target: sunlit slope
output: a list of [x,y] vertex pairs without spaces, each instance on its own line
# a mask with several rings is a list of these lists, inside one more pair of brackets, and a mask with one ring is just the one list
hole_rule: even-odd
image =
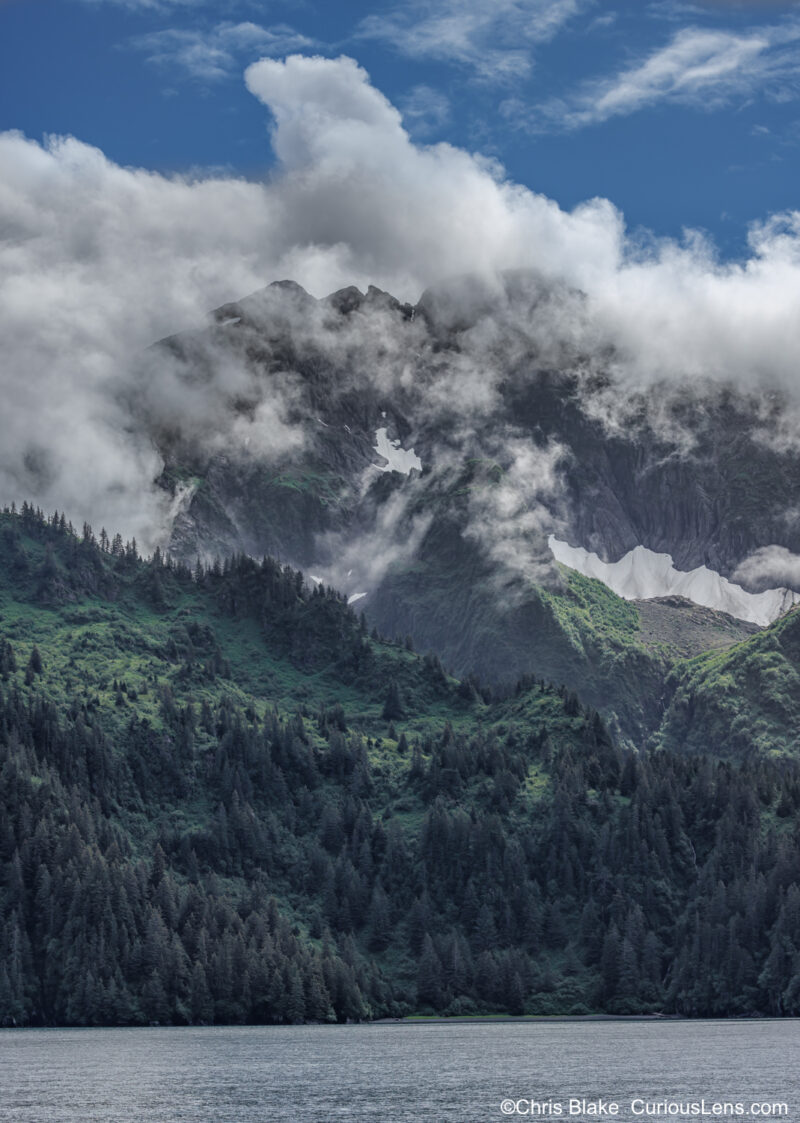
[[669,703],[656,742],[662,746],[679,751],[705,752],[736,758],[767,754],[800,755],[800,610],[794,609],[766,630],[726,651],[705,653],[675,668],[668,681]]
[[532,674],[575,690],[586,703],[600,709],[612,728],[630,743],[640,745],[661,719],[665,679],[676,661],[704,651],[726,647],[751,635],[754,626],[677,597],[651,602],[626,602],[601,582],[560,566],[560,581],[543,584],[514,578],[501,587],[476,552],[464,548],[456,533],[444,523],[429,532],[419,560],[413,566],[392,568],[370,603],[371,612],[388,632],[407,625],[420,646],[440,650],[445,665],[462,674],[473,667],[480,676],[491,678],[498,665],[507,668],[507,677]]

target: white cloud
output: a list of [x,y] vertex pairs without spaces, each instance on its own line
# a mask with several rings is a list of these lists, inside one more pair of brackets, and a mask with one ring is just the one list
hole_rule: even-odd
[[646,13],[652,17],[666,21],[686,23],[690,19],[705,19],[718,18],[727,20],[738,15],[757,14],[762,17],[780,15],[784,12],[789,12],[797,6],[797,0],[649,0],[646,6]]
[[800,557],[782,546],[773,544],[759,549],[746,558],[737,568],[733,575],[733,580],[741,582],[750,587],[761,589],[779,585],[795,589],[800,588]]
[[531,50],[534,45],[551,40],[573,16],[585,6],[585,0],[432,0],[415,0],[381,15],[371,14],[361,22],[356,36],[383,41],[401,53],[414,58],[430,58],[462,65],[483,80],[500,82],[526,75],[531,67]]
[[227,77],[240,68],[243,60],[265,55],[280,55],[314,46],[313,41],[284,24],[266,28],[248,21],[238,23],[222,22],[209,29],[164,29],[135,37],[130,40],[131,46],[145,53],[147,61],[173,70],[178,69],[201,81],[214,81]]
[[121,398],[133,392],[134,359],[153,339],[196,321],[200,311],[262,283],[262,258],[274,220],[261,188],[237,180],[193,182],[118,167],[93,148],[69,138],[53,138],[43,147],[14,133],[0,134],[0,337],[3,341],[2,410],[0,417],[0,495],[4,501],[37,498],[48,507],[66,508],[76,522],[85,517],[151,543],[166,511],[152,484],[162,465],[147,438],[134,432]]
[[[134,14],[153,15],[160,15],[196,12],[213,13],[218,18],[226,13],[232,16],[236,13],[250,10],[259,12],[263,15],[265,8],[274,6],[261,0],[77,0],[86,6],[98,8],[107,7],[116,7]],[[298,6],[305,4],[305,0],[299,0]]]
[[[769,386],[800,402],[797,294],[800,290],[800,211],[772,217],[753,229],[748,260],[721,264],[704,241],[632,243],[612,203],[596,198],[566,213],[552,201],[506,179],[500,166],[446,144],[412,144],[398,113],[353,60],[293,56],[283,61],[262,60],[247,69],[247,85],[271,111],[277,168],[267,184],[222,177],[194,180],[116,166],[97,150],[68,137],[39,144],[16,133],[0,134],[0,335],[4,347],[0,373],[0,501],[29,499],[152,541],[166,507],[151,484],[161,465],[146,432],[139,432],[125,403],[133,399],[177,429],[188,424],[214,446],[287,449],[296,439],[281,404],[292,385],[280,383],[274,399],[245,363],[221,358],[203,378],[188,382],[173,370],[143,368],[140,353],[152,340],[203,322],[205,311],[288,276],[319,296],[348,284],[375,285],[415,302],[423,289],[445,277],[473,272],[485,278],[470,298],[475,309],[501,300],[499,320],[479,320],[453,362],[429,370],[431,404],[463,404],[462,414],[491,407],[496,371],[525,368],[533,338],[540,354],[609,355],[620,401],[627,387],[729,381],[753,391]],[[406,341],[375,340],[374,353],[389,355],[368,372],[383,390],[415,376]],[[524,296],[504,307],[495,271],[534,268],[556,295],[549,303]],[[227,403],[244,395],[254,406],[234,423]],[[585,298],[566,299],[564,285],[581,289]]]
[[706,110],[718,108],[736,99],[743,100],[756,94],[764,94],[778,100],[786,100],[800,95],[800,23],[788,23],[778,26],[750,29],[741,33],[696,27],[680,29],[668,44],[610,77],[589,80],[565,98],[550,100],[537,107],[526,107],[517,99],[509,100],[502,109],[507,118],[522,126],[537,130],[556,128],[572,129],[599,123],[617,116],[626,116],[660,103],[676,103]]
[[597,199],[565,215],[554,202],[506,181],[498,165],[444,143],[423,147],[412,144],[397,110],[369,83],[365,71],[349,58],[333,60],[293,56],[284,62],[264,60],[247,69],[248,88],[268,106],[274,118],[272,146],[287,176],[283,183],[292,200],[284,216],[284,236],[293,246],[316,245],[335,255],[349,282],[371,281],[405,299],[417,299],[422,288],[436,278],[472,270],[485,271],[502,262],[510,266],[531,263],[534,244],[544,257],[560,256],[567,269],[576,251],[583,260],[606,261],[618,253],[618,215],[609,202]]

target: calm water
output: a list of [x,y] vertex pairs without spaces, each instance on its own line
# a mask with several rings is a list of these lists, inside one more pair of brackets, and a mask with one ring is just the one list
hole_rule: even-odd
[[569,1112],[569,1098],[619,1102],[618,1119],[633,1120],[632,1100],[705,1101],[709,1112],[714,1101],[742,1102],[748,1120],[752,1101],[787,1102],[790,1123],[800,1123],[800,1021],[750,1022],[574,1022],[326,1027],[0,1031],[0,1120],[21,1123],[265,1123],[333,1121],[479,1123],[531,1116],[501,1112],[501,1101],[511,1097],[525,1113],[531,1099],[562,1104],[564,1121],[593,1118]]

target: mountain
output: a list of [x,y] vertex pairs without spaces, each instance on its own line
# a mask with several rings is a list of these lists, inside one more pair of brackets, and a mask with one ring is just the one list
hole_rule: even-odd
[[[633,744],[641,744],[660,722],[672,654],[652,636],[654,615],[640,606],[613,610],[602,588],[568,575],[558,561],[631,597],[661,597],[664,635],[694,629],[698,651],[741,639],[750,631],[731,622],[729,615],[763,627],[798,599],[800,454],[790,438],[791,405],[775,395],[689,381],[640,386],[620,376],[621,357],[590,335],[583,295],[528,273],[512,273],[492,285],[468,277],[426,292],[414,307],[376,289],[346,289],[318,301],[292,282],[281,282],[215,311],[208,327],[169,338],[149,349],[132,413],[157,445],[165,463],[161,484],[172,494],[175,514],[168,550],[189,564],[238,551],[276,556],[357,598],[371,625],[389,635],[410,633],[455,673],[499,683],[530,673],[574,688]],[[695,614],[676,594],[724,615]]]
[[377,290],[347,289],[319,301],[288,281],[216,310],[206,327],[167,338],[144,353],[127,417],[161,454],[169,534],[148,560],[130,543],[25,505],[0,516],[0,1024],[85,1025],[340,1021],[417,1013],[793,1015],[800,1013],[800,711],[798,455],[789,400],[730,387],[626,382],[624,358],[590,335],[582,294],[515,273],[493,286],[466,279],[430,291],[413,307]]
[[[708,754],[627,751],[615,745],[601,718],[568,690],[526,678],[504,693],[446,676],[437,658],[371,632],[344,597],[269,559],[234,558],[192,571],[159,553],[143,562],[134,545],[25,507],[0,514],[0,1024],[76,1025],[342,1021],[410,1013],[663,1013],[709,1016],[800,1013],[800,840],[794,825],[800,806],[800,762],[789,757],[720,761]],[[721,655],[690,659],[673,698],[690,689],[697,666],[748,658],[769,640],[794,661],[795,614]],[[619,628],[636,608],[618,600]],[[650,605],[656,615],[684,606]]]

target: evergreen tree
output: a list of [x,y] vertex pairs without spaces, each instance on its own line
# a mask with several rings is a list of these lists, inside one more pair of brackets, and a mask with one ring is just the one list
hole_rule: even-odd
[[421,956],[419,962],[417,974],[417,1002],[422,1006],[430,1006],[436,1009],[441,1008],[444,996],[443,987],[443,969],[430,935],[426,933],[424,937]]
[[390,721],[402,720],[406,715],[399,687],[397,681],[393,678],[390,682],[383,708],[382,714],[383,720]]

